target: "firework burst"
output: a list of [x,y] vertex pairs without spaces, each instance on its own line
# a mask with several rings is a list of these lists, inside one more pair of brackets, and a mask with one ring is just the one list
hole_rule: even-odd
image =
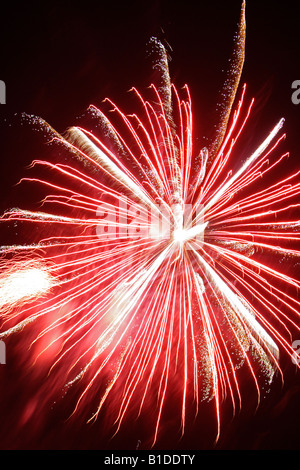
[[240,141],[251,125],[251,112],[255,100],[247,103],[246,86],[242,87],[238,103],[234,105],[244,59],[245,33],[245,3],[243,6],[232,63],[223,91],[224,96],[216,138],[209,148],[195,149],[193,143],[193,126],[191,97],[187,85],[179,92],[170,82],[166,51],[157,39],[150,40],[162,81],[158,87],[151,85],[147,100],[134,88],[138,112],[128,115],[108,99],[102,104],[111,108],[110,116],[93,105],[87,110],[90,120],[98,124],[95,132],[79,127],[71,127],[63,137],[40,119],[33,119],[51,135],[51,143],[72,156],[74,165],[37,160],[32,165],[47,171],[48,178],[25,178],[32,184],[41,184],[49,190],[40,212],[12,208],[2,216],[2,223],[15,222],[36,227],[42,232],[36,244],[1,247],[0,298],[3,339],[18,332],[19,337],[29,328],[34,334],[31,346],[34,367],[48,366],[48,388],[67,392],[75,386],[79,391],[73,412],[74,416],[84,410],[91,421],[97,419],[105,408],[109,410],[114,433],[118,432],[127,416],[147,415],[153,423],[153,446],[158,439],[166,405],[172,400],[179,417],[178,426],[182,435],[187,427],[187,412],[197,414],[201,400],[213,399],[216,413],[216,438],[220,435],[222,401],[229,397],[234,410],[242,404],[238,370],[247,369],[260,397],[260,373],[268,385],[276,372],[280,374],[280,353],[294,354],[291,344],[290,329],[299,330],[299,304],[296,294],[300,283],[281,269],[282,260],[300,255],[297,249],[299,220],[290,215],[299,205],[297,198],[300,188],[299,171],[277,180],[274,176],[289,154],[280,152],[283,120],[279,121],[236,169],[236,162],[240,160]]

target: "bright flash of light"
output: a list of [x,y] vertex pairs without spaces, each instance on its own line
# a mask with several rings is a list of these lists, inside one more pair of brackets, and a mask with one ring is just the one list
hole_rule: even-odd
[[3,306],[7,304],[12,304],[23,299],[29,299],[40,295],[40,294],[48,292],[51,286],[51,281],[48,272],[37,268],[27,268],[27,269],[16,271],[8,275],[3,279],[0,280],[0,306]]
[[[38,254],[46,269],[5,270],[0,285],[3,325],[0,338],[28,325],[37,335],[32,345],[42,344],[38,351],[49,360],[49,390],[59,383],[66,392],[76,385],[80,388],[74,408],[74,417],[82,409],[90,413],[89,419],[96,419],[106,407],[111,420],[110,424],[116,433],[127,417],[145,415],[152,423],[153,445],[158,439],[170,403],[177,410],[180,436],[186,431],[188,411],[198,414],[201,400],[213,399],[215,408],[217,438],[221,429],[222,402],[229,398],[234,410],[242,404],[239,370],[247,370],[256,388],[259,402],[261,391],[261,375],[269,386],[276,373],[281,374],[280,359],[282,353],[296,354],[291,345],[291,330],[299,331],[299,281],[287,273],[285,261],[292,262],[298,255],[300,221],[292,211],[299,210],[300,170],[285,177],[277,171],[289,155],[279,150],[284,138],[281,118],[253,151],[247,153],[241,143],[243,135],[251,131],[251,114],[255,100],[246,105],[246,85],[232,113],[244,58],[245,26],[245,2],[243,2],[240,25],[231,67],[224,89],[224,100],[216,139],[209,148],[195,148],[191,97],[187,85],[180,94],[169,79],[165,49],[159,41],[152,39],[163,83],[160,88],[150,87],[151,100],[145,99],[138,90],[133,89],[139,111],[129,116],[108,99],[104,103],[110,107],[111,120],[101,109],[91,105],[87,115],[96,125],[95,133],[82,127],[72,127],[61,137],[40,119],[38,124],[52,136],[51,143],[72,157],[72,164],[37,161],[33,165],[47,171],[47,178],[25,178],[31,183],[41,184],[50,191],[43,201],[44,206],[50,204],[54,212],[13,209],[4,214],[2,222],[12,221],[42,227],[45,235],[36,245],[3,247],[3,263],[12,257],[29,263]],[[27,302],[14,312],[14,301],[19,296]],[[61,379],[50,381],[57,370]],[[236,170],[242,154],[244,160]]]

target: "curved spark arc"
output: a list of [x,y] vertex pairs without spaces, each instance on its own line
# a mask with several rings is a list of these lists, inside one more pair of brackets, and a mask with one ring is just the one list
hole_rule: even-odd
[[[132,89],[143,111],[128,116],[111,101],[107,101],[122,124],[119,128],[98,108],[91,106],[90,111],[102,122],[110,142],[83,128],[71,127],[64,137],[54,133],[52,142],[60,144],[76,158],[102,174],[99,179],[82,167],[38,161],[34,165],[51,169],[65,181],[65,185],[37,178],[26,178],[29,182],[42,184],[52,192],[42,202],[65,210],[69,215],[13,209],[4,214],[2,221],[34,223],[41,227],[51,227],[52,232],[35,245],[1,247],[0,295],[7,295],[2,304],[2,338],[26,327],[35,325],[37,335],[31,346],[42,344],[35,357],[36,362],[57,344],[56,355],[49,360],[50,374],[60,369],[66,391],[76,384],[81,387],[74,414],[86,403],[91,393],[97,395],[97,406],[90,419],[96,419],[104,406],[117,405],[115,416],[116,432],[135,406],[138,417],[149,409],[156,414],[153,436],[153,446],[158,439],[166,405],[173,387],[179,402],[181,436],[187,425],[187,410],[191,403],[197,415],[201,399],[213,398],[217,417],[217,439],[221,430],[221,403],[229,394],[233,410],[243,402],[237,372],[242,363],[249,369],[260,399],[260,387],[256,370],[261,369],[270,383],[279,366],[280,348],[293,355],[287,324],[299,331],[299,302],[286,288],[299,289],[299,282],[254,255],[260,249],[281,255],[298,256],[300,251],[289,246],[286,240],[299,242],[298,221],[274,220],[274,215],[285,217],[288,209],[300,207],[294,200],[299,191],[298,172],[260,190],[254,189],[255,183],[285,159],[287,153],[272,161],[284,137],[280,135],[283,119],[276,124],[265,139],[235,172],[231,172],[231,160],[250,119],[254,100],[245,111],[246,85],[229,123],[229,116],[239,82],[244,55],[245,7],[244,1],[235,54],[238,61],[234,70],[220,130],[214,149],[201,149],[195,159],[191,97],[188,87],[184,87],[184,98],[169,81],[165,51],[159,67],[164,71],[164,88],[149,87],[154,99],[147,101],[137,89]],[[7,294],[15,288],[13,273],[23,271],[26,264],[38,267],[41,279],[47,280],[31,299],[27,292],[15,301]],[[8,264],[5,256],[17,255],[17,262]],[[153,42],[160,52],[165,50],[157,40]],[[284,312],[277,306],[284,305]]]
[[213,159],[219,152],[224,140],[232,108],[235,100],[243,69],[245,58],[246,26],[246,1],[243,0],[241,10],[238,30],[236,35],[230,66],[227,72],[227,76],[221,91],[221,101],[218,106],[220,110],[219,115],[219,120],[216,126],[216,135],[214,140],[209,148],[209,154]]

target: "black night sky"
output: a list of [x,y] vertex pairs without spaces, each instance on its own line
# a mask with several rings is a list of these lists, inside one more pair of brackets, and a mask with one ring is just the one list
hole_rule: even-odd
[[[76,120],[90,104],[100,105],[105,96],[120,104],[133,85],[143,91],[151,82],[151,71],[146,55],[147,40],[153,35],[170,45],[170,71],[173,82],[179,87],[187,83],[191,92],[195,122],[195,137],[210,136],[218,92],[222,86],[231,52],[241,6],[241,0],[214,1],[192,0],[113,1],[86,2],[7,2],[1,5],[0,56],[0,79],[6,83],[6,104],[0,105],[0,144],[1,166],[0,211],[20,204],[20,192],[14,186],[33,159],[42,155],[44,144],[40,136],[20,126],[19,115],[24,112],[42,117],[55,129],[62,133],[68,126],[76,125]],[[246,11],[247,29],[246,58],[242,79],[248,86],[247,96],[256,98],[257,132],[263,137],[281,117],[285,117],[286,148],[291,153],[289,164],[293,169],[299,165],[300,143],[300,106],[292,103],[292,82],[300,79],[299,53],[300,35],[300,1],[248,0]],[[255,415],[244,414],[230,423],[216,449],[300,449],[299,421],[300,417],[300,375],[287,365],[287,379],[283,388],[277,387]],[[18,411],[7,409],[9,389],[16,390],[17,377],[6,372],[1,388],[6,390],[4,399],[0,399],[0,449],[32,448],[55,449],[102,449],[102,444],[90,428],[87,433],[83,429],[77,430],[75,436],[70,432],[49,433],[46,437],[31,436],[31,442],[25,435],[13,433],[13,418]],[[205,437],[192,435],[185,438],[175,449],[206,449]],[[35,196],[27,194],[28,202]],[[174,443],[166,443],[171,450]],[[55,422],[54,429],[60,428]]]

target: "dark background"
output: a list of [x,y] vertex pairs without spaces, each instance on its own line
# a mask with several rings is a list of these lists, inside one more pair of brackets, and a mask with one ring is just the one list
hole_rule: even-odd
[[[146,60],[146,43],[152,35],[157,36],[170,45],[172,81],[179,87],[188,82],[192,96],[195,121],[195,137],[210,136],[218,93],[222,85],[233,44],[241,5],[241,0],[189,1],[172,1],[156,0],[149,2],[116,2],[100,1],[96,3],[88,1],[77,3],[69,1],[6,3],[1,5],[0,56],[0,79],[6,82],[6,104],[0,106],[0,181],[0,206],[2,211],[20,202],[14,185],[24,173],[24,168],[36,157],[41,155],[43,147],[35,140],[30,129],[24,130],[20,124],[19,114],[24,112],[42,117],[59,132],[76,123],[76,118],[92,103],[98,106],[106,96],[121,104],[127,91],[134,85],[143,91],[151,82],[151,73]],[[255,1],[249,0],[247,6],[247,28],[246,61],[241,81],[248,84],[247,97],[255,96],[259,113],[257,119],[257,132],[264,136],[281,117],[286,117],[287,148],[292,153],[289,162],[291,168],[299,165],[299,150],[300,105],[294,105],[291,100],[293,80],[300,80],[299,54],[300,34],[300,7],[298,1],[275,2],[270,0]],[[256,415],[243,417],[230,427],[217,448],[230,449],[300,449],[299,423],[300,417],[300,394],[299,377],[293,371],[288,373],[285,386],[273,394]],[[69,435],[65,447],[74,447]],[[96,437],[91,437],[92,446],[96,446]],[[15,446],[7,441],[7,447]],[[50,446],[56,446],[52,439]],[[195,435],[192,441],[195,447]]]

